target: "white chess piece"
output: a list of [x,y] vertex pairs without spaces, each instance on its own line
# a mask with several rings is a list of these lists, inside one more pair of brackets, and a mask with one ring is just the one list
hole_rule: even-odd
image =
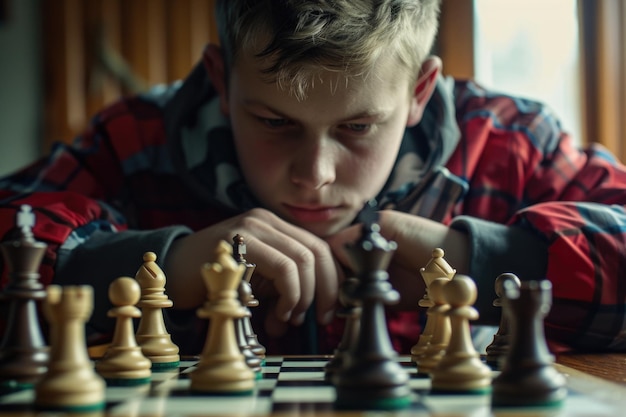
[[438,365],[431,373],[433,390],[465,392],[489,392],[491,388],[491,369],[481,361],[480,356],[474,347],[471,335],[469,321],[478,319],[478,312],[472,305],[476,301],[477,293],[476,285],[470,277],[463,275],[457,275],[443,287],[444,297],[450,307],[446,313],[449,318],[451,327],[451,336],[445,353]]
[[106,380],[108,385],[138,385],[150,382],[152,362],[142,354],[141,348],[137,345],[134,332],[133,319],[141,316],[141,312],[135,305],[139,300],[141,293],[140,287],[136,280],[129,277],[120,277],[111,283],[109,290],[109,298],[114,306],[108,313],[109,317],[116,317],[116,324],[112,342],[101,359],[97,361],[95,367],[97,372]]

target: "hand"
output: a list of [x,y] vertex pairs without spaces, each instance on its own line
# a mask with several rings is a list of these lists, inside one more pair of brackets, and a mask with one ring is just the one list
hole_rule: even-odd
[[221,239],[231,243],[233,235],[238,234],[244,237],[247,248],[246,260],[256,265],[253,283],[255,297],[261,300],[267,297],[278,297],[273,312],[266,320],[266,329],[270,335],[277,336],[285,331],[288,322],[297,326],[303,322],[305,313],[315,297],[318,322],[325,324],[334,317],[339,282],[343,276],[327,243],[311,233],[285,221],[265,209],[254,209],[175,241],[165,259],[165,269],[168,276],[168,293],[178,308],[195,308],[204,302],[207,293],[199,273],[202,263],[210,262],[213,255],[212,250]]
[[[468,237],[463,233],[450,228],[440,223],[421,217],[410,214],[389,210],[379,211],[379,224],[381,228],[381,234],[388,240],[396,242],[398,246],[388,270],[391,284],[401,293],[401,302],[400,309],[415,308],[415,304],[424,291],[424,284],[419,273],[419,269],[425,266],[431,258],[432,250],[438,247],[444,249],[446,259],[458,273],[467,273],[469,262],[469,244]],[[353,225],[326,239],[337,259],[344,265],[350,267],[351,261],[345,248],[346,244],[352,243],[360,237],[361,225]]]

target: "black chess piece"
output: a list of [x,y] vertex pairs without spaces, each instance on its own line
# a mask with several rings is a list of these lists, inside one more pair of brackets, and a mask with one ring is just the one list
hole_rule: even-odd
[[[261,375],[261,369],[262,359],[253,352],[244,332],[241,319],[236,319],[234,324],[235,326],[235,332],[237,343],[246,363],[255,374],[258,380]],[[240,283],[240,288],[242,286]]]
[[46,371],[49,357],[48,348],[43,337],[37,312],[37,304],[46,298],[46,292],[40,281],[39,267],[45,252],[47,245],[34,239],[32,229],[35,223],[35,216],[30,206],[24,204],[17,213],[16,224],[19,235],[16,240],[1,243],[2,254],[8,270],[9,281],[1,297],[2,301],[8,305],[7,327],[0,348],[0,390],[5,391],[32,387]]
[[356,342],[358,335],[361,312],[361,307],[357,304],[357,300],[350,296],[358,283],[357,278],[346,278],[342,284],[339,293],[339,301],[342,306],[337,313],[337,317],[344,318],[344,328],[341,340],[334,352],[333,357],[329,360],[324,369],[325,373],[325,381],[332,382],[334,376],[344,365],[344,359]]
[[[499,327],[491,343],[486,348],[486,362],[493,370],[499,370],[501,360],[503,360],[509,348],[510,341],[509,330],[509,325],[507,316],[502,310]],[[493,302],[493,306],[501,308],[503,303],[502,299],[504,295],[504,282],[507,280],[511,280],[515,285],[520,286],[520,281],[518,277],[511,273],[503,273],[496,278],[494,286],[497,297]]]
[[[260,364],[264,363],[266,352],[266,348],[260,343],[251,323],[251,312],[249,308],[258,306],[259,302],[254,296],[250,282],[252,276],[256,268],[256,264],[250,263],[244,258],[247,250],[244,237],[237,233],[233,238],[233,256],[237,262],[245,266],[245,271],[240,284],[238,288],[239,298],[247,313],[244,317],[237,319],[235,323],[238,333],[242,332],[248,349],[260,359]],[[241,343],[244,343],[243,338]]]
[[380,228],[372,214],[373,206],[368,206],[364,217],[362,235],[358,242],[348,247],[358,282],[349,296],[350,301],[361,306],[361,318],[356,343],[344,357],[344,365],[332,378],[336,391],[335,407],[342,409],[397,409],[409,406],[412,400],[408,374],[395,360],[397,355],[392,347],[386,323],[384,305],[399,302],[399,293],[393,289],[388,280],[387,268],[396,246],[395,242],[386,241],[379,232]]
[[547,346],[544,329],[544,319],[551,307],[551,282],[546,280],[536,281],[522,281],[520,287],[512,280],[504,280],[503,314],[507,314],[510,332],[510,345],[509,350],[501,365],[501,373],[492,381],[492,403],[494,407],[506,406],[523,407],[550,406],[560,406],[566,398],[565,377],[553,367],[554,359]]

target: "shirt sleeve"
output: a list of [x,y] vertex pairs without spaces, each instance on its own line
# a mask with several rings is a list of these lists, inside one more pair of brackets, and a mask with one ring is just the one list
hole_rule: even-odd
[[[163,261],[158,254],[167,253],[171,244],[175,239],[188,235],[191,231],[183,226],[172,226],[148,231],[129,230],[113,233],[101,230],[94,230],[90,232],[90,237],[79,245],[74,245],[71,238],[58,249],[55,283],[62,285],[78,285],[88,283],[94,288],[94,305],[93,312],[87,325],[88,338],[92,340],[105,339],[113,333],[115,321],[106,314],[112,306],[107,296],[109,284],[119,277],[125,276],[134,277],[139,267],[142,263],[142,255],[146,252],[156,252],[159,265]],[[83,228],[79,228],[74,233],[81,233]],[[87,224],[86,228],[92,227]]]
[[[33,230],[34,238],[49,245],[41,267],[41,280],[46,285],[52,282],[60,245],[76,245],[88,239],[94,231],[117,233],[137,226],[133,214],[132,196],[127,183],[127,166],[131,163],[135,166],[141,164],[148,166],[152,163],[149,159],[149,150],[165,140],[160,109],[150,103],[135,99],[122,100],[107,108],[95,116],[87,129],[70,145],[57,143],[48,156],[17,172],[0,180],[0,235],[4,241],[10,238],[15,222],[16,212],[22,204],[30,204],[36,216],[36,222]],[[0,282],[6,284],[6,273]],[[116,132],[114,137],[108,137],[111,131]],[[138,156],[145,159],[137,162]]]
[[[547,279],[551,281],[553,299],[551,309],[545,321],[546,335],[555,348],[565,347],[586,350],[626,350],[626,167],[601,145],[595,143],[580,150],[550,112],[535,103],[500,96],[494,97],[480,93],[463,103],[466,117],[461,119],[462,130],[468,144],[452,159],[452,171],[469,180],[470,192],[463,202],[462,216],[457,217],[450,225],[468,231],[472,245],[471,273],[481,274],[480,280],[492,284],[498,273],[519,272],[519,279]],[[496,272],[489,262],[503,269]],[[523,263],[536,263],[533,268]]]
[[[0,180],[0,233],[3,241],[11,240],[14,235],[16,213],[23,204],[31,205],[36,218],[32,232],[35,239],[48,245],[39,270],[41,284],[88,284],[94,286],[96,295],[92,327],[97,332],[110,330],[110,323],[106,322],[108,284],[117,277],[127,275],[133,276],[141,262],[141,251],[153,251],[162,259],[173,240],[190,232],[189,228],[175,226],[140,232],[133,215],[132,200],[128,190],[125,167],[130,159],[134,165],[151,165],[150,160],[138,161],[136,157],[150,154],[142,151],[165,141],[159,108],[139,100],[123,100],[100,112],[80,137],[71,145],[57,144],[48,156],[17,172]],[[0,259],[3,264],[0,286],[5,286],[8,280],[4,259]],[[129,132],[112,141],[108,134],[112,127],[117,132]]]
[[527,280],[536,280],[545,279],[546,267],[548,260],[548,243],[541,237],[519,226],[509,226],[469,216],[459,216],[454,219],[450,225],[453,229],[464,231],[470,239],[470,257],[469,274],[476,282],[480,290],[474,306],[480,311],[480,323],[495,325],[499,324],[501,309],[493,306],[493,302],[496,297],[494,283],[496,277],[503,273],[512,273]]

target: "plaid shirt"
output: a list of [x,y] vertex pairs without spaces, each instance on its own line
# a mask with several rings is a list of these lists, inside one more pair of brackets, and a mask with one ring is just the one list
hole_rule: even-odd
[[[381,199],[386,207],[428,217],[467,231],[472,243],[470,273],[482,289],[477,306],[482,315],[496,322],[499,312],[491,306],[494,279],[502,272],[518,272],[521,279],[548,278],[553,284],[553,306],[546,320],[546,334],[554,345],[584,349],[624,349],[626,282],[626,168],[597,144],[583,151],[576,148],[546,107],[534,102],[489,92],[472,83],[448,80],[446,89],[441,81],[422,122],[414,131],[408,131],[392,177]],[[240,176],[232,177],[226,189],[211,189],[218,159],[233,159],[233,149],[184,150],[188,129],[203,130],[204,143],[221,142],[214,138],[230,134],[227,123],[219,122],[214,129],[204,128],[202,114],[215,94],[197,67],[187,81],[143,96],[123,99],[97,114],[89,128],[71,146],[57,145],[48,157],[0,181],[0,233],[6,241],[12,234],[16,210],[22,204],[30,204],[36,213],[35,237],[49,245],[40,270],[42,282],[46,285],[56,281],[94,283],[99,279],[86,269],[83,276],[60,280],[59,259],[82,247],[96,234],[121,235],[139,230],[147,231],[182,225],[196,231],[256,205]],[[419,334],[417,312],[391,314],[388,325],[396,348],[407,353]],[[320,341],[326,351],[337,345],[341,327],[334,324],[325,329]],[[501,253],[501,243],[520,234],[528,243],[522,249]],[[136,271],[142,252],[135,255],[135,270],[121,271],[107,280]],[[193,78],[201,80],[201,90],[191,88]],[[115,264],[116,260],[101,254],[102,263]],[[535,276],[524,276],[525,266],[530,265]],[[1,281],[7,283],[6,264]]]

